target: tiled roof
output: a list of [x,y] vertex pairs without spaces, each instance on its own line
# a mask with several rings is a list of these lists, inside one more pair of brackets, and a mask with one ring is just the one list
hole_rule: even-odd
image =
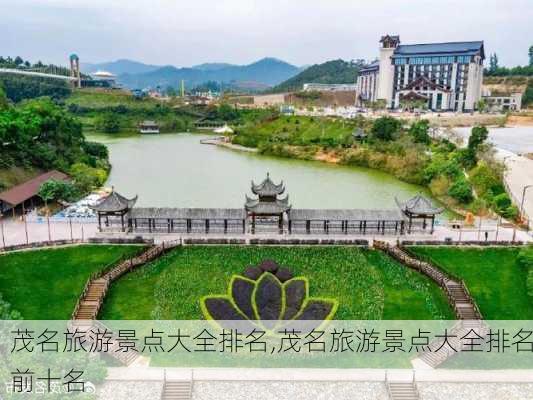
[[216,208],[134,208],[129,211],[128,216],[130,218],[138,218],[181,219],[201,220],[208,219],[213,220],[217,219],[221,220],[225,219],[232,220],[241,220],[247,218],[244,209],[240,208],[236,209]]
[[256,184],[252,181],[251,189],[253,193],[262,196],[275,196],[279,195],[283,193],[285,189],[282,180],[278,185],[274,184],[270,178],[269,173],[267,173],[266,179],[260,184]]
[[420,194],[418,194],[410,199],[404,202],[402,202],[395,198],[397,204],[402,211],[414,214],[418,214],[433,215],[442,213],[444,210],[444,208],[435,207],[430,200]]
[[281,199],[277,199],[274,201],[262,201],[258,199],[248,198],[250,197],[246,196],[245,209],[249,212],[257,214],[280,214],[288,211],[291,207],[289,204],[288,194],[285,198]]
[[127,210],[133,207],[137,200],[137,196],[131,199],[128,199],[113,190],[108,196],[104,198],[96,205],[91,207],[94,210],[98,212],[119,212]]
[[13,206],[15,206],[37,195],[41,184],[49,180],[67,180],[70,178],[65,174],[56,170],[52,170],[36,177],[22,184],[16,186],[10,189],[0,193],[0,200]]
[[311,220],[320,221],[326,220],[333,221],[401,221],[405,220],[405,217],[399,209],[385,209],[381,210],[373,209],[292,209],[289,214],[289,219],[293,221]]
[[394,56],[409,56],[422,55],[445,54],[458,54],[473,55],[479,53],[484,57],[483,45],[483,41],[473,41],[469,42],[460,42],[438,43],[403,45],[399,45],[394,52]]

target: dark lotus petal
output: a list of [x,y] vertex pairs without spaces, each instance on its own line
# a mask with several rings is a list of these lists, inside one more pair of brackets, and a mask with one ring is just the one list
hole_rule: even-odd
[[275,275],[282,283],[287,281],[293,278],[293,275],[291,271],[286,267],[282,267],[280,268],[279,268]]
[[267,259],[267,260],[262,261],[259,265],[259,268],[266,272],[270,272],[273,274],[278,270],[279,266],[275,261]]
[[294,318],[300,310],[305,300],[307,293],[307,283],[305,279],[300,278],[296,278],[287,282],[284,286],[286,303],[284,315],[283,315],[282,319],[287,320]]
[[329,315],[332,311],[335,305],[335,301],[331,300],[319,299],[310,299],[306,304],[302,312],[295,320],[325,320]]
[[231,296],[235,304],[248,318],[253,320],[256,319],[253,309],[252,302],[252,293],[255,287],[255,283],[241,277],[236,276],[232,279]]
[[265,272],[257,282],[254,301],[257,313],[264,326],[268,329],[272,329],[280,318],[282,306],[282,286],[278,279],[273,275]]
[[204,298],[204,304],[207,311],[212,319],[217,320],[245,320],[245,318],[235,307],[231,302],[229,298],[219,296],[217,297],[208,297]]
[[263,271],[257,266],[250,266],[246,268],[243,275],[248,278],[252,280],[256,280],[262,275]]

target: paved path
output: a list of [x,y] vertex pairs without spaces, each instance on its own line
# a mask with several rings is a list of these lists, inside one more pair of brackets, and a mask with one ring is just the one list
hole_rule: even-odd
[[[520,207],[523,198],[524,198],[524,212],[527,219],[532,220],[533,218],[533,187],[527,189],[525,197],[523,197],[524,192],[524,187],[528,185],[533,185],[533,160],[513,153],[501,150],[497,152],[497,157],[503,161],[506,167],[505,180],[508,189],[515,203]],[[532,224],[530,222],[530,230]]]
[[[46,221],[41,223],[35,222],[29,222],[26,224],[18,218],[3,218],[0,223],[0,247],[13,245],[24,244],[28,241],[29,243],[47,241],[49,240],[48,225]],[[93,223],[72,223],[72,232],[71,225],[67,222],[50,222],[50,234],[51,240],[78,239],[85,239],[96,236],[97,231],[97,225]],[[26,226],[28,235],[26,239]]]

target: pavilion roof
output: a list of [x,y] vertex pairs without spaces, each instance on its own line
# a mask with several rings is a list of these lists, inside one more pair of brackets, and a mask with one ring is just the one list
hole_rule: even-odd
[[397,204],[400,209],[405,213],[425,215],[433,215],[442,213],[445,209],[442,207],[435,207],[431,201],[425,197],[420,194],[418,194],[403,203],[396,198],[395,199]]
[[128,199],[113,190],[112,192],[95,205],[90,207],[97,212],[119,212],[128,210],[132,208],[136,202],[138,197],[136,195],[133,199]]
[[268,172],[266,178],[261,184],[255,184],[252,180],[251,189],[253,193],[259,196],[276,196],[282,194],[285,190],[284,184],[282,180],[279,184],[274,184],[270,177]]
[[245,207],[246,211],[259,215],[281,214],[290,210],[291,206],[289,203],[289,196],[287,195],[286,197],[281,199],[277,199],[273,201],[262,201],[259,199],[254,199],[247,196],[246,197]]

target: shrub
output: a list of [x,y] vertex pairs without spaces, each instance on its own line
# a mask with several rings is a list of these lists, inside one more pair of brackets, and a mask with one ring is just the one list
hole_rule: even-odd
[[377,118],[373,123],[371,131],[373,136],[377,139],[387,141],[393,140],[395,135],[397,134],[401,126],[401,123],[398,119],[388,116]]
[[472,189],[471,185],[467,182],[465,178],[461,177],[463,178],[459,178],[453,183],[448,192],[450,196],[461,203],[466,204],[472,201],[473,196],[472,195]]
[[414,142],[416,143],[431,144],[431,139],[428,133],[429,127],[429,120],[421,120],[413,123],[410,128],[409,133],[413,138]]
[[448,194],[451,184],[451,182],[449,178],[443,175],[440,175],[432,180],[430,183],[429,187],[431,192],[436,196],[440,197]]
[[495,207],[498,212],[502,212],[513,204],[512,203],[511,200],[507,194],[508,193],[502,193],[494,197],[493,201]]

